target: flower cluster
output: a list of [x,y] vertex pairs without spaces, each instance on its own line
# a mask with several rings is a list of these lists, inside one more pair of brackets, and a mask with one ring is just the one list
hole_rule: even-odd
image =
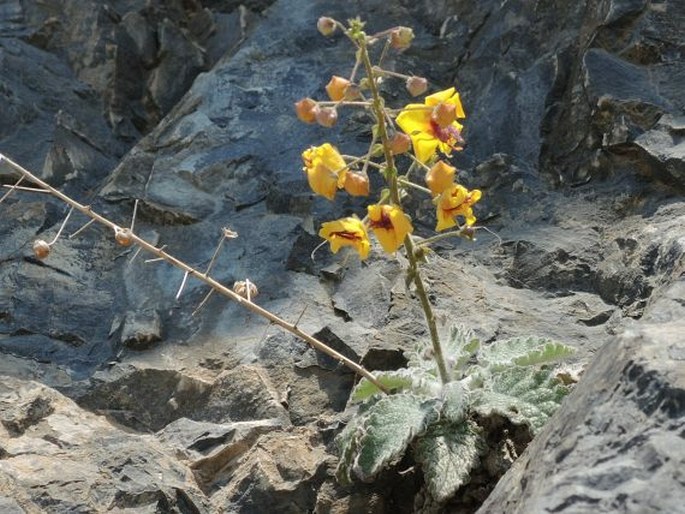
[[[368,196],[370,192],[368,170],[373,167],[381,172],[389,187],[383,190],[377,203],[369,205],[364,219],[353,216],[323,223],[319,235],[328,241],[332,252],[336,253],[343,247],[352,247],[363,260],[369,256],[371,245],[368,234],[372,232],[385,252],[394,254],[413,232],[412,222],[399,203],[405,190],[410,187],[430,192],[436,207],[437,231],[441,231],[458,225],[459,217],[468,228],[476,222],[472,207],[482,197],[479,190],[470,190],[455,181],[456,169],[437,157],[438,153],[447,156],[463,148],[462,122],[466,117],[459,94],[454,87],[428,95],[422,104],[412,102],[396,112],[378,103],[377,83],[385,76],[405,78],[407,89],[413,97],[423,94],[427,88],[427,79],[387,71],[366,61],[367,76],[355,83],[355,75],[362,62],[358,49],[357,62],[350,78],[334,75],[325,88],[330,101],[319,101],[306,97],[294,105],[300,121],[331,127],[337,122],[339,108],[347,106],[362,107],[371,111],[375,118],[374,139],[366,155],[358,158],[344,156],[329,142],[309,148],[302,153],[303,169],[313,192],[333,202],[339,189],[353,196]],[[368,38],[361,31],[362,25],[351,24],[346,34],[360,50],[359,37],[365,37],[364,46],[385,36],[391,47],[399,51],[405,50],[414,38],[410,28],[398,27]],[[413,149],[412,167],[425,168],[427,189],[411,182],[406,175],[399,177],[394,166],[394,156],[405,154]],[[330,35],[342,25],[329,18],[321,18],[318,25],[321,34]],[[373,162],[382,154],[386,162]],[[371,99],[367,101],[365,93],[371,93]]]

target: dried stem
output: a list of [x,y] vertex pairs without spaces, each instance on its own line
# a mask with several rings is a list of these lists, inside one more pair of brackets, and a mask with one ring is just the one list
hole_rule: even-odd
[[16,183],[12,186],[10,186],[10,188],[0,199],[0,203],[2,203],[6,198],[10,196],[12,192],[13,192],[20,187],[20,185],[24,179],[24,176],[21,176]]
[[[316,349],[328,355],[346,366],[371,382],[382,391],[387,392],[387,388],[376,379],[372,373],[319,340],[269,311],[239,295],[219,282],[199,271],[135,234],[131,231],[130,236],[132,242],[150,253],[187,273],[191,276],[210,286],[213,290],[234,301],[254,313],[266,319],[298,337]],[[31,182],[50,192],[54,196],[78,211],[116,232],[123,230],[120,226],[94,211],[88,206],[79,203],[67,195],[49,185],[21,166],[0,153],[0,163],[3,159],[17,172]]]

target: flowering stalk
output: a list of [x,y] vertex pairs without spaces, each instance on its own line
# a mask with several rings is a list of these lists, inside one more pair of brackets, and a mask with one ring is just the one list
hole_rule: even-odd
[[[358,45],[361,60],[365,68],[372,97],[372,109],[378,125],[378,135],[382,143],[386,165],[386,175],[389,186],[391,203],[400,206],[400,197],[397,173],[395,166],[394,156],[390,149],[383,101],[377,88],[375,71],[369,56],[366,35],[360,30],[355,41]],[[415,285],[429,330],[432,344],[433,356],[436,362],[442,384],[448,383],[451,379],[443,353],[435,318],[421,275],[415,247],[411,238],[408,234],[404,239],[404,245],[409,263],[408,273]]]

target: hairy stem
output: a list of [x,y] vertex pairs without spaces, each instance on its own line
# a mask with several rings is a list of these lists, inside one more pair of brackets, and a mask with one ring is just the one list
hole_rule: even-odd
[[[316,349],[328,355],[371,382],[382,391],[388,393],[387,389],[366,369],[302,330],[278,316],[247,299],[212,278],[150,243],[132,232],[129,232],[132,242],[166,262],[182,270],[188,275],[193,277],[210,286],[213,290],[234,301],[247,309],[292,333]],[[56,189],[16,163],[0,153],[0,162],[3,160],[28,181],[41,187],[55,197],[97,222],[115,231],[130,230],[129,228],[124,229],[103,216],[92,210],[90,206],[81,204],[62,192]]]
[[[400,197],[397,172],[395,166],[394,157],[390,149],[383,98],[382,100],[375,81],[376,75],[369,56],[365,35],[361,33],[358,41],[361,59],[364,64],[372,97],[372,103],[371,107],[378,124],[378,135],[383,146],[387,169],[386,174],[389,186],[392,203],[400,206]],[[421,275],[413,241],[408,234],[404,241],[404,245],[409,263],[409,273],[416,287],[416,292],[421,304],[430,334],[434,356],[442,384],[448,383],[451,379],[445,360],[435,318]]]

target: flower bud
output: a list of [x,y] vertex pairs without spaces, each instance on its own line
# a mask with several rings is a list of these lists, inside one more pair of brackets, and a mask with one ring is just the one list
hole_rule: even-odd
[[117,227],[115,230],[115,240],[119,245],[127,247],[131,245],[133,241],[131,230],[127,228],[122,229]]
[[339,76],[334,75],[326,86],[325,88],[327,92],[330,99],[334,101],[338,101],[343,100],[346,96],[346,92],[351,83],[349,80]]
[[414,34],[412,29],[408,27],[400,26],[391,32],[390,37],[390,43],[393,48],[401,51],[409,48],[414,38]]
[[329,128],[335,125],[337,121],[338,117],[337,110],[332,107],[325,107],[317,110],[315,117],[317,123],[325,127]]
[[396,132],[389,142],[389,146],[391,151],[393,155],[397,155],[405,153],[411,148],[411,138],[407,134],[400,132]]
[[456,168],[453,167],[440,160],[433,165],[427,173],[425,179],[428,186],[433,196],[439,195],[452,186],[454,180]]
[[433,110],[431,116],[431,120],[435,122],[439,127],[444,129],[452,124],[456,119],[456,105],[449,103],[439,103]]
[[318,19],[317,24],[317,28],[320,33],[325,36],[330,36],[336,31],[337,25],[334,19],[325,16]]
[[295,103],[296,114],[299,120],[306,123],[316,123],[316,114],[319,109],[317,102],[310,98],[304,98]]
[[476,230],[477,229],[472,226],[467,226],[463,228],[462,228],[460,232],[463,237],[472,241],[475,240]]
[[348,172],[345,177],[344,188],[346,192],[352,196],[368,196],[370,191],[369,180],[367,176],[358,173]]
[[32,247],[35,257],[40,260],[47,258],[50,252],[50,245],[46,241],[38,239],[34,242]]
[[428,88],[428,81],[422,77],[412,76],[407,79],[406,84],[406,88],[409,93],[414,97],[418,96],[426,92]]

